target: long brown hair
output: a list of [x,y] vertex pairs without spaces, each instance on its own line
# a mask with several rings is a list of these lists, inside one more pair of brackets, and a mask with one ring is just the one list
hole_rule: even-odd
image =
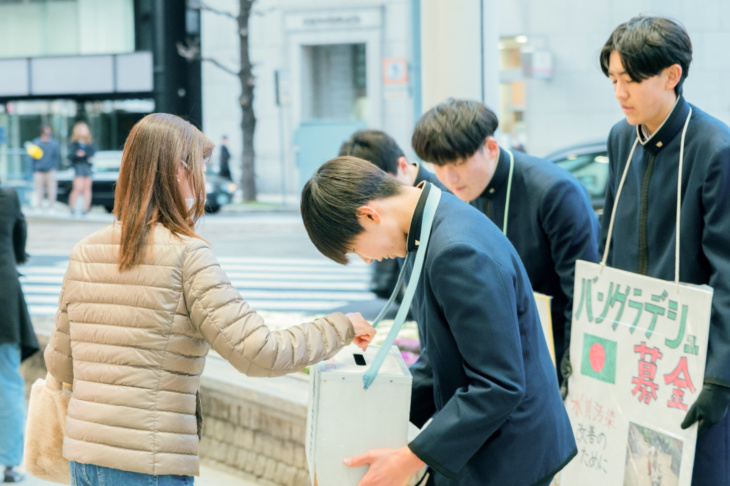
[[[161,113],[155,113],[146,116],[133,127],[124,148],[118,181],[116,186],[114,215],[121,224],[121,246],[118,258],[118,267],[121,272],[141,262],[144,256],[143,252],[148,242],[150,232],[155,223],[160,223],[177,236],[197,237],[194,231],[195,222],[204,214],[205,188],[204,177],[204,161],[212,152],[214,144],[190,123],[174,115]],[[193,209],[189,212],[177,180],[176,171],[179,162],[187,164],[188,175],[195,197]]]

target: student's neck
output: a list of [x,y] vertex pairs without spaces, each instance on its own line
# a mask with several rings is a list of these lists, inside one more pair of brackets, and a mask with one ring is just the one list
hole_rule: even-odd
[[652,136],[664,123],[671,113],[679,97],[672,91],[672,96],[668,98],[664,105],[654,120],[643,125],[644,130],[647,135],[647,138]]

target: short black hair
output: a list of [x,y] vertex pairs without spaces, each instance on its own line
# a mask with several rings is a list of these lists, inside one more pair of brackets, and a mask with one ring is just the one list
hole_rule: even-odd
[[365,229],[359,224],[357,211],[359,207],[366,205],[370,201],[394,196],[402,192],[404,186],[381,169],[365,160],[349,156],[342,156],[328,161],[320,167],[304,186],[301,197],[301,215],[308,234],[317,249],[325,256],[341,264],[347,264],[347,258],[352,242]]
[[339,156],[351,156],[366,160],[370,162],[391,175],[396,175],[398,167],[398,159],[406,156],[394,139],[384,132],[379,130],[359,130],[352,135],[348,140],[344,142],[340,148]]
[[415,127],[412,137],[412,147],[420,159],[441,166],[446,165],[460,159],[471,157],[474,153],[482,147],[487,137],[492,136],[498,127],[498,119],[495,113],[481,103],[476,101],[449,98],[431,109],[420,118]]
[[600,55],[600,62],[603,73],[608,76],[610,57],[612,52],[618,52],[626,72],[633,81],[639,82],[659,74],[664,69],[675,64],[679,65],[682,69],[680,80],[675,87],[675,91],[678,96],[681,92],[683,83],[687,76],[692,59],[692,46],[690,38],[684,27],[678,22],[670,18],[654,16],[637,16],[618,26],[609,37],[602,49]]

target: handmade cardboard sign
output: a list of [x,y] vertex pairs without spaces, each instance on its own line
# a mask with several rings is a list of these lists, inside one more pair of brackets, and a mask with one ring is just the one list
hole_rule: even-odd
[[573,373],[569,380],[569,394],[565,402],[578,448],[578,454],[553,483],[563,486],[594,484],[641,485],[690,485],[695,449],[697,424],[684,431],[679,427],[689,408],[696,400],[703,386],[712,297],[712,288],[665,281],[580,261],[576,265],[574,301],[570,353]]

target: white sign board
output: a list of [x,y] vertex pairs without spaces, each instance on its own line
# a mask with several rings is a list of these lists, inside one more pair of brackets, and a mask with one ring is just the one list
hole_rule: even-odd
[[684,431],[679,426],[702,389],[705,366],[712,296],[712,288],[665,281],[580,261],[576,265],[573,315],[570,353],[573,372],[569,382],[569,394],[565,402],[578,447],[578,454],[554,482],[562,486],[609,485],[635,486],[652,484],[689,486],[691,481],[697,430],[696,424]]

